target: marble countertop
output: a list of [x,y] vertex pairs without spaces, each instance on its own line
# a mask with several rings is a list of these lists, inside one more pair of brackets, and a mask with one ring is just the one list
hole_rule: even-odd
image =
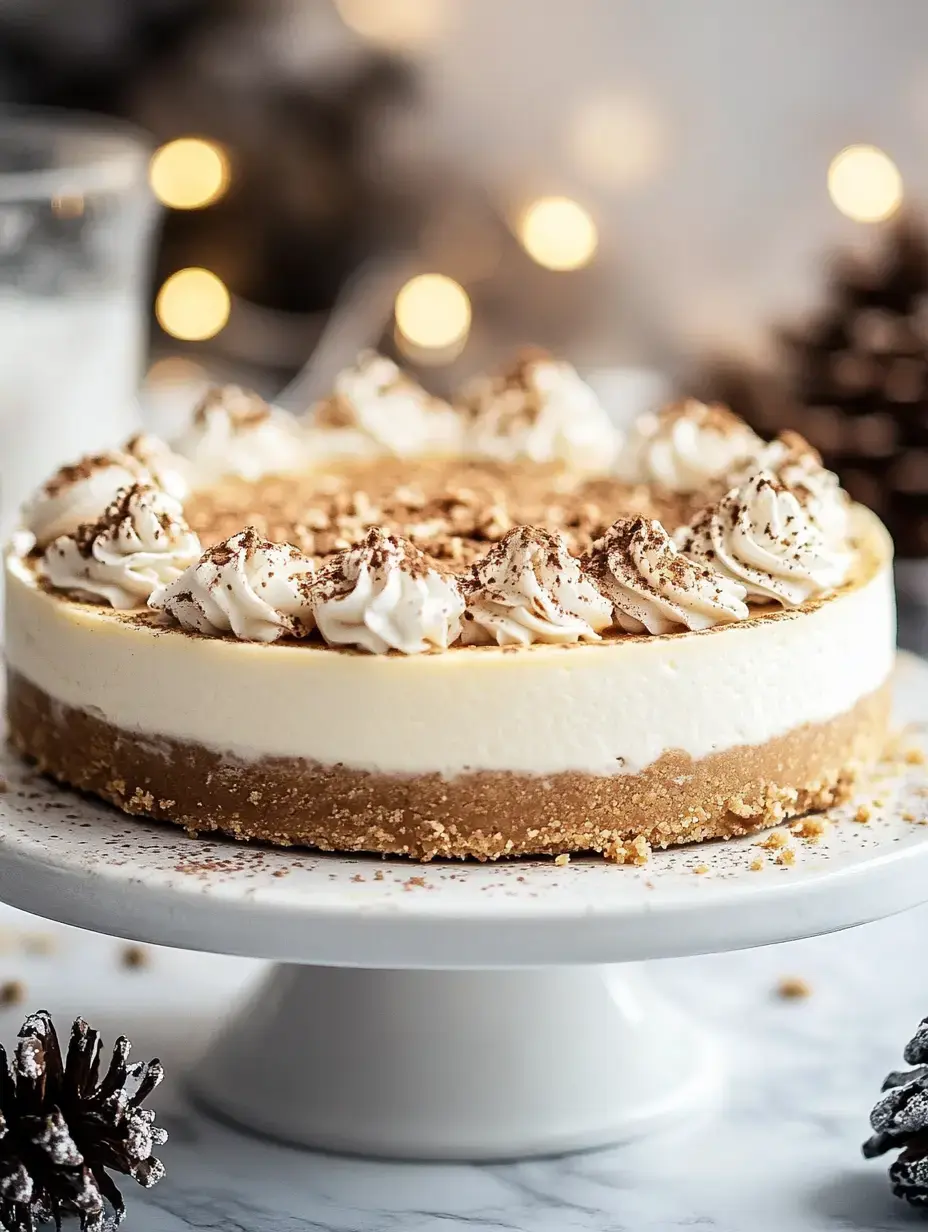
[[[858,1148],[868,1131],[868,1114],[886,1072],[901,1063],[901,1049],[928,1008],[924,955],[928,907],[842,934],[748,952],[654,964],[654,979],[714,1028],[723,1040],[727,1071],[723,1101],[680,1130],[621,1148],[532,1163],[475,1167],[367,1162],[305,1153],[247,1137],[201,1116],[184,1100],[182,1079],[224,1011],[264,969],[260,963],[150,947],[140,968],[126,966],[124,944],[0,908],[0,980],[22,981],[24,1004],[0,1010],[0,1038],[11,1041],[26,1009],[51,1009],[62,1031],[81,1012],[111,1040],[121,1030],[131,1036],[137,1056],[161,1055],[170,1076],[155,1102],[172,1138],[162,1152],[169,1175],[154,1191],[129,1191],[129,1228],[136,1232],[183,1232],[188,1228],[236,1232],[440,1232],[465,1227],[471,1232],[661,1232],[700,1228],[731,1232],[813,1232],[912,1228],[918,1219],[890,1195],[883,1161],[864,1162]],[[811,987],[808,998],[784,1001],[775,991],[783,976],[799,976]]]

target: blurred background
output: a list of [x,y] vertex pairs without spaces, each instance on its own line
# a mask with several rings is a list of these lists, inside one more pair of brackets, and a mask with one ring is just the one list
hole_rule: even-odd
[[[928,5],[918,0],[476,0],[0,0],[0,98],[9,114],[0,129],[0,419],[6,509],[49,460],[108,443],[139,408],[152,426],[169,433],[207,379],[236,379],[272,396],[312,357],[308,391],[318,394],[361,346],[381,345],[441,393],[530,340],[568,356],[589,378],[619,420],[678,388],[724,398],[768,435],[787,423],[806,433],[853,492],[888,519],[900,552],[903,603],[928,602],[921,561],[928,555],[928,167]],[[30,119],[34,107],[69,113],[71,121]],[[920,637],[920,614],[904,637]]]

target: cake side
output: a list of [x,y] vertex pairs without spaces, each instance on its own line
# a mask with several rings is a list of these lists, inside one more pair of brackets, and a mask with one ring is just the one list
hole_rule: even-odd
[[8,674],[8,710],[12,742],[44,771],[64,783],[98,795],[128,813],[176,823],[192,833],[218,831],[236,838],[333,850],[401,855],[420,859],[602,853],[619,862],[646,858],[647,848],[744,835],[847,799],[858,776],[877,760],[885,746],[891,701],[889,681],[836,717],[822,723],[802,725],[761,745],[736,747],[697,760],[678,750],[665,753],[641,772],[594,776],[576,770],[544,775],[501,771],[466,772],[450,779],[436,773],[387,774],[294,758],[266,758],[245,762],[189,742],[130,734],[88,712],[63,705],[11,670]]

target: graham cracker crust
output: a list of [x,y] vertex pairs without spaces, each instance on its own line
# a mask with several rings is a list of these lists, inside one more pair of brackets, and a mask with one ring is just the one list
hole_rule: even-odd
[[695,761],[682,751],[668,751],[641,773],[605,777],[576,772],[539,776],[501,772],[474,772],[447,779],[437,774],[394,776],[285,757],[245,762],[200,745],[125,732],[90,713],[61,704],[19,674],[8,671],[9,735],[15,747],[58,781],[108,800],[127,813],[172,822],[192,833],[218,831],[236,838],[336,851],[382,853],[419,859],[472,857],[487,861],[509,856],[599,852],[621,863],[645,858],[648,846],[659,847],[748,834],[847,799],[857,776],[876,762],[886,746],[891,700],[889,682],[828,723],[805,725],[760,746],[742,746]]

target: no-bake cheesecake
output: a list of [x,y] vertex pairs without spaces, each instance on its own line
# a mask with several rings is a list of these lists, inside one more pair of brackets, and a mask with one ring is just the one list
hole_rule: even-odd
[[450,404],[429,395],[382,356],[365,356],[305,418],[292,417],[235,388],[211,391],[174,447],[145,436],[61,470],[34,496],[6,558],[8,710],[11,738],[45,772],[134,813],[246,839],[427,858],[598,852],[620,861],[644,859],[649,847],[743,834],[839,801],[880,754],[886,738],[894,638],[890,542],[876,516],[851,503],[813,449],[793,432],[767,444],[725,408],[687,400],[641,419],[623,439],[570,365],[531,352],[505,374],[483,378]]

